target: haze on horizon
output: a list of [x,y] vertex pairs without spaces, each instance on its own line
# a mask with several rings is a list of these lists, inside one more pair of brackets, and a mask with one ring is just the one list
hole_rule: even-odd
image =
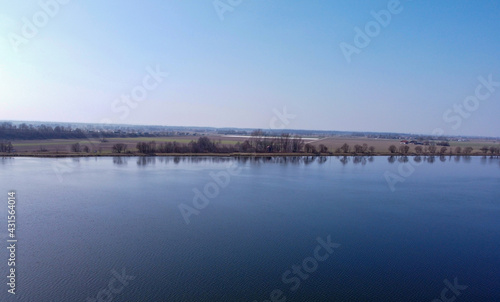
[[[500,1],[350,1],[265,1],[233,0],[120,2],[116,1],[28,0],[21,3],[2,0],[0,16],[0,120],[32,120],[40,121],[161,125],[254,128],[273,128],[420,133],[429,134],[439,128],[445,135],[471,135],[499,137],[498,117],[500,112],[500,8]],[[278,117],[285,109],[290,117],[284,125]]]

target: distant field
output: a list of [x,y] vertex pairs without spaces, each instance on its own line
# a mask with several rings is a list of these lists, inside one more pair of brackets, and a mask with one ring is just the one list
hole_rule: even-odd
[[[157,141],[157,143],[174,142],[174,141],[185,144],[198,139],[200,136],[180,136],[176,137],[157,137],[109,138],[105,143],[98,140],[62,139],[36,140],[17,140],[12,142],[17,153],[36,153],[43,149],[49,152],[70,152],[71,144],[78,143],[83,146],[88,146],[92,152],[99,152],[102,154],[107,154],[111,153],[112,146],[117,143],[122,143],[127,145],[128,150],[132,151],[136,151],[136,143],[141,142]],[[375,147],[375,153],[387,153],[390,145],[400,146],[400,140],[392,139],[380,139],[349,137],[330,137],[317,140],[312,140],[304,139],[304,141],[316,146],[323,144],[328,147],[329,151],[333,152],[345,143],[349,144],[352,148],[357,144],[361,145],[365,144]],[[450,142],[451,149],[457,146],[464,148],[470,146],[477,152],[483,145],[500,147],[499,141],[474,140],[467,142]],[[220,135],[207,136],[212,140],[225,145],[233,145],[239,142],[245,141],[248,137],[231,137]],[[410,153],[414,151],[415,146],[410,144]]]
[[[117,143],[122,143],[127,145],[128,150],[135,151],[137,142],[145,142],[154,141],[158,143],[175,142],[186,144],[194,140],[195,142],[200,136],[180,136],[178,137],[148,137],[116,138],[108,138],[106,142],[102,142],[98,140],[65,139],[32,140],[16,140],[11,142],[17,152],[36,152],[45,149],[50,152],[69,152],[72,144],[79,143],[83,146],[87,146],[95,151],[101,151],[101,153],[110,153],[113,145]],[[221,144],[232,145],[245,140],[241,138],[231,138],[220,136],[210,136],[210,139],[215,140],[217,143],[220,139]]]

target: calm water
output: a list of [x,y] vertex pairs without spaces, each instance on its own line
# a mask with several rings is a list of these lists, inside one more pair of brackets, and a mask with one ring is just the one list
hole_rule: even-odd
[[[0,234],[2,238],[0,253],[0,273],[7,275],[7,191],[17,190],[17,211],[17,296],[7,294],[6,277],[1,287],[0,301],[86,301],[101,294],[101,301],[173,301],[268,301],[273,290],[280,290],[287,301],[431,301],[440,297],[442,291],[449,300],[458,294],[455,301],[500,301],[500,160],[485,158],[438,158],[420,161],[378,157],[374,158],[342,158],[241,160],[210,158],[99,158],[66,159],[0,158]],[[123,268],[131,280],[114,283],[112,269],[121,275]],[[340,246],[330,247],[332,254],[318,243],[318,237],[325,241],[329,238]],[[456,277],[460,289],[447,290],[446,281],[454,282]],[[185,220],[179,207],[195,212]],[[196,189],[204,196],[195,199],[197,208],[193,205]],[[385,179],[399,180],[391,187]],[[319,254],[327,260],[313,260]],[[219,175],[219,185],[211,175]],[[291,272],[295,264],[300,273]],[[108,283],[115,293],[108,292]]]

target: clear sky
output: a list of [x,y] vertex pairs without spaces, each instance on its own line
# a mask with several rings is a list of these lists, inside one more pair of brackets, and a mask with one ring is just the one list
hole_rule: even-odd
[[[445,134],[500,136],[500,58],[500,1],[424,0],[402,1],[398,4],[394,0],[370,1],[342,0],[335,1],[245,0],[204,0],[98,1],[66,0],[18,1],[0,0],[0,120],[23,120],[81,122],[107,121],[112,123],[261,128],[280,127],[306,129],[431,133],[438,127]],[[285,109],[292,116],[284,123],[276,116]],[[372,12],[386,11],[377,18]],[[134,93],[135,97],[121,98]]]

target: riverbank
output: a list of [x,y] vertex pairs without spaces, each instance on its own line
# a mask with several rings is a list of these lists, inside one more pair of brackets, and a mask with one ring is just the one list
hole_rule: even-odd
[[256,157],[316,157],[323,156],[327,157],[348,156],[362,156],[366,157],[379,156],[436,156],[434,157],[447,156],[490,156],[497,157],[500,155],[476,153],[468,154],[458,154],[454,153],[438,154],[419,154],[413,153],[409,154],[383,153],[375,153],[371,154],[365,153],[155,153],[151,154],[133,153],[107,153],[103,154],[99,153],[0,153],[0,157],[24,157],[47,158],[74,158],[97,157],[177,157],[181,156],[186,157]]

